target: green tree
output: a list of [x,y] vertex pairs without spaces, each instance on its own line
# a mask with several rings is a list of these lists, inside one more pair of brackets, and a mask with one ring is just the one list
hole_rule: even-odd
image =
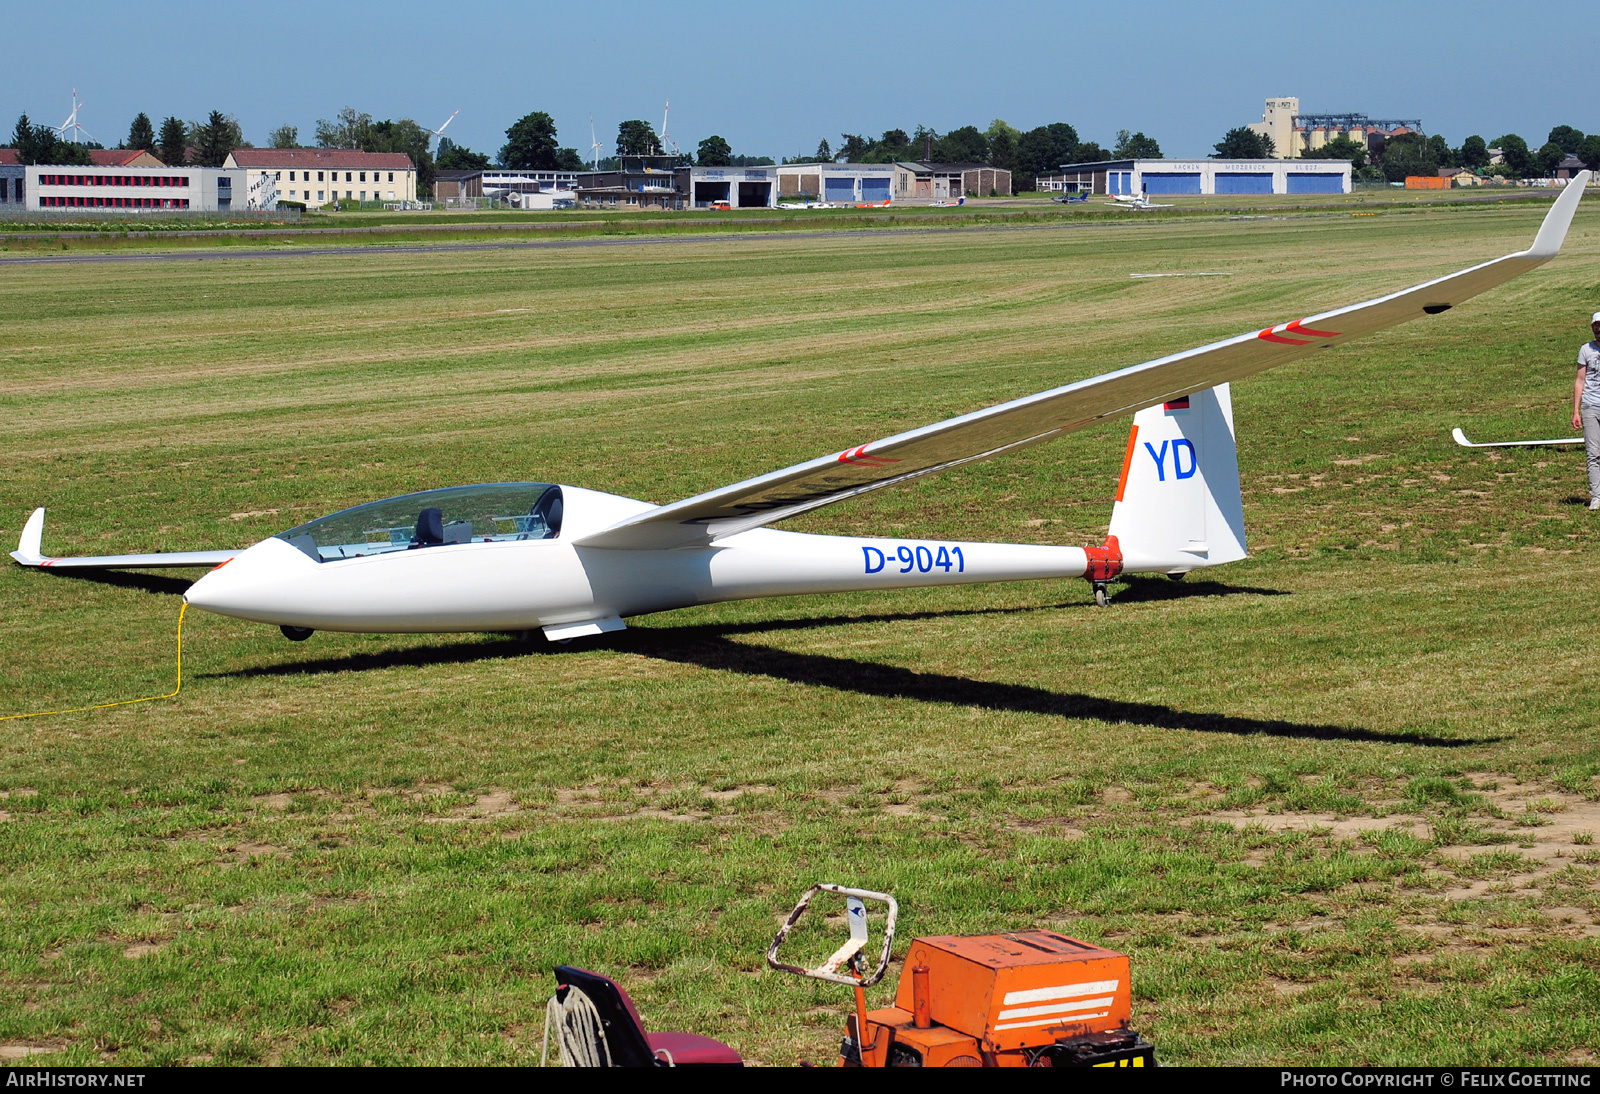
[[644,155],[656,153],[659,145],[658,138],[650,123],[636,119],[623,122],[619,125],[616,146],[617,156]]
[[432,197],[432,186],[436,169],[430,149],[433,134],[413,119],[386,120],[379,122],[368,122],[364,128],[359,149],[366,152],[402,153],[410,158],[416,171],[418,197]]
[[1158,142],[1140,132],[1130,134],[1128,130],[1122,129],[1117,132],[1117,142],[1112,154],[1114,158],[1159,159],[1162,154]]
[[1014,180],[1014,184],[1030,185],[1033,177],[1058,171],[1062,165],[1073,161],[1079,144],[1077,132],[1070,124],[1057,122],[1027,131],[1017,142],[1017,172],[1024,178]]
[[175,116],[168,116],[163,122],[160,133],[159,145],[160,149],[159,156],[166,166],[183,166],[187,161],[187,153],[188,145],[186,128],[183,122]]
[[1586,136],[1579,146],[1575,153],[1590,170],[1600,171],[1600,134]]
[[1567,154],[1576,154],[1585,140],[1585,133],[1569,125],[1558,125],[1551,130],[1547,138],[1547,143],[1555,143]]
[[91,163],[88,146],[60,139],[54,130],[46,126],[32,124],[25,113],[20,115],[11,142],[21,163],[26,165],[41,164],[82,166]]
[[988,162],[994,167],[1010,171],[1015,169],[1017,158],[1017,149],[1016,140],[1012,135],[1015,131],[1008,127],[995,130],[988,138]]
[[1221,141],[1215,145],[1211,158],[1236,159],[1260,159],[1271,158],[1275,152],[1275,145],[1269,136],[1257,133],[1247,127],[1241,126],[1229,130]]
[[819,145],[814,155],[815,162],[832,162],[834,159],[834,154],[831,149],[827,140],[824,138],[819,141]]
[[131,124],[129,132],[124,144],[124,148],[153,152],[156,146],[156,135],[150,118],[145,112],[139,112]]
[[987,138],[976,127],[968,125],[953,130],[936,142],[934,152],[936,161],[951,163],[986,163],[989,151]]
[[1004,133],[1008,135],[1014,149],[1023,132],[1000,118],[996,118],[991,121],[990,125],[984,132],[985,137],[992,147],[993,142],[1000,134]]
[[542,111],[533,111],[514,122],[506,131],[507,143],[500,149],[499,162],[501,166],[513,169],[554,170],[556,166],[558,147],[556,126],[551,115]]
[[269,135],[268,146],[274,149],[292,149],[299,148],[297,127],[286,124],[273,129]]
[[1493,144],[1500,149],[1503,163],[1512,173],[1511,177],[1518,178],[1525,177],[1531,165],[1531,154],[1525,140],[1516,134],[1505,134]]
[[1388,139],[1384,144],[1379,165],[1388,181],[1399,182],[1410,176],[1436,176],[1439,165],[1427,140],[1419,134],[1405,133]]
[[1481,136],[1472,135],[1464,140],[1463,144],[1456,152],[1454,158],[1458,166],[1476,170],[1488,165],[1490,160],[1487,143]]
[[10,143],[22,164],[29,165],[40,163],[51,163],[57,140],[54,132],[41,126],[34,126],[24,111],[19,117]]
[[1080,142],[1075,148],[1069,163],[1087,163],[1103,161],[1110,158],[1109,154],[1096,142]]
[[200,166],[220,167],[235,148],[246,147],[240,127],[236,119],[213,109],[205,123],[190,123],[186,133],[188,141],[195,151],[195,160]]
[[369,138],[369,131],[373,123],[371,116],[347,105],[340,110],[334,119],[319,119],[316,124],[316,139],[318,148],[359,150]]
[[1565,158],[1567,153],[1558,143],[1551,141],[1540,147],[1532,156],[1532,166],[1535,172],[1535,177],[1544,178],[1551,178],[1555,176],[1556,169]]
[[558,149],[556,159],[556,170],[577,172],[589,169],[576,148],[563,147]]
[[1321,147],[1303,152],[1301,158],[1312,159],[1347,160],[1351,162],[1353,171],[1358,171],[1366,165],[1367,149],[1365,143],[1356,141],[1347,135],[1341,135],[1324,143]]
[[1456,166],[1454,154],[1445,138],[1441,135],[1436,134],[1429,137],[1427,143],[1438,166],[1443,167],[1451,167]]
[[866,162],[874,147],[874,142],[867,138],[854,134],[844,133],[842,137],[842,142],[835,154],[836,158],[852,163]]
[[457,145],[448,138],[441,138],[435,161],[436,170],[482,170],[490,167],[490,158],[486,155],[473,152],[464,146]]
[[697,148],[696,161],[700,166],[723,167],[732,165],[732,148],[725,139],[718,135],[713,135],[700,141]]

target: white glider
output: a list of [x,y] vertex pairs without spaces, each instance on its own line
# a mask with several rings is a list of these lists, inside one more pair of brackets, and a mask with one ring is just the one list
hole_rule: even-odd
[[[1424,315],[1435,315],[1533,269],[1557,255],[1588,179],[1584,171],[1559,195],[1530,248],[1405,290],[1090,378],[852,448],[665,505],[556,484],[500,483],[432,490],[369,503],[303,524],[240,551],[60,558],[42,555],[42,508],[29,518],[14,558],[25,566],[117,568],[217,565],[186,592],[188,603],[223,615],[277,625],[296,640],[316,629],[363,632],[542,631],[554,641],[622,629],[624,617],[711,602],[770,596],[1030,579],[1088,578],[1102,595],[1105,581],[1127,572],[1179,574],[1244,558],[1246,550],[1228,383]],[[801,534],[764,527],[801,513],[925,475],[1022,449],[1130,412],[1135,415],[1107,538],[1098,548]]]
[[1452,431],[1452,437],[1459,446],[1471,448],[1527,447],[1572,445],[1585,443],[1583,437],[1552,439],[1497,442],[1470,442],[1461,427],[1455,427]]

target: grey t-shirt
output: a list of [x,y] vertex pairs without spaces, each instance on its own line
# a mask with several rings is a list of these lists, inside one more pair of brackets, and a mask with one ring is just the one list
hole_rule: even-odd
[[1591,406],[1600,406],[1600,343],[1592,341],[1580,347],[1578,355],[1578,364],[1586,368],[1584,387],[1581,402]]

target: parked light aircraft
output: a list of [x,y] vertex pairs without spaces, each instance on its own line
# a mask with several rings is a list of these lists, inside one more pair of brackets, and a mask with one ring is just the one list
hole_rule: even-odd
[[[419,492],[357,506],[302,524],[242,550],[66,558],[42,555],[43,508],[27,520],[14,560],[45,569],[215,566],[187,590],[187,603],[223,615],[277,625],[297,640],[317,629],[363,632],[542,631],[553,641],[620,630],[624,617],[710,602],[783,595],[1032,579],[1089,578],[1103,603],[1104,583],[1121,573],[1180,574],[1246,557],[1229,382],[1312,356],[1361,336],[1427,315],[1432,316],[1533,269],[1557,255],[1588,179],[1582,171],[1554,203],[1530,248],[1396,293],[1256,331],[932,424],[665,505],[569,486],[529,482],[494,483]],[[1135,414],[1106,542],[1085,547],[801,534],[771,529],[768,524],[881,488],[1022,449],[1127,413]]]
[[1137,194],[1112,195],[1113,200],[1104,204],[1111,205],[1116,207],[1140,210],[1148,210],[1174,208],[1175,204],[1162,204],[1152,203],[1143,191]]

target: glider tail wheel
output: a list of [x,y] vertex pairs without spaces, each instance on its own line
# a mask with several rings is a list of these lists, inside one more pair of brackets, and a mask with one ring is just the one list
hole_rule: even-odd
[[281,625],[280,630],[284,637],[294,642],[303,642],[314,634],[314,628],[299,627],[287,625]]

